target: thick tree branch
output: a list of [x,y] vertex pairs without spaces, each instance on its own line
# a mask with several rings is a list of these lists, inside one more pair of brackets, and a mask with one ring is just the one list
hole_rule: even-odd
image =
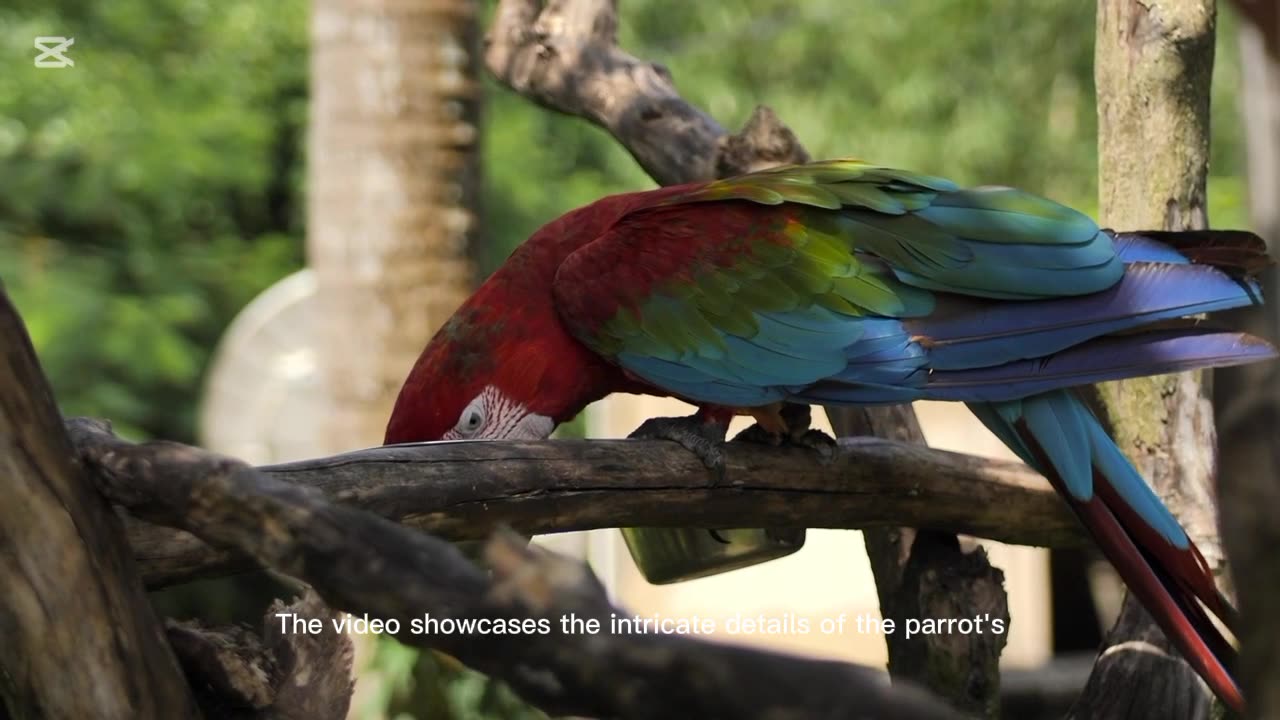
[[[357,451],[336,456],[262,468],[267,475],[322,492],[335,500],[452,540],[481,539],[504,524],[528,534],[636,525],[712,527],[777,526],[860,528],[903,523],[1032,545],[1068,546],[1083,540],[1077,523],[1045,481],[1026,466],[871,438],[847,438],[829,463],[803,450],[730,443],[726,452],[730,483],[713,487],[704,466],[674,443],[619,440],[410,444]],[[188,535],[135,522],[129,534],[147,582],[156,587],[245,567]],[[71,433],[87,462],[105,462],[109,448],[95,443],[90,420],[69,420]],[[184,472],[217,475],[225,468],[193,454]],[[158,442],[138,446],[134,456],[168,457],[173,444]]]
[[[217,546],[232,549],[269,568],[307,582],[334,608],[400,623],[398,638],[406,643],[443,650],[476,668],[506,681],[530,701],[553,713],[626,718],[860,717],[867,718],[951,718],[952,712],[914,688],[886,686],[874,671],[842,663],[794,658],[696,640],[686,635],[609,633],[611,617],[627,614],[609,603],[601,585],[584,565],[527,546],[521,537],[501,533],[487,548],[493,576],[467,562],[453,545],[369,513],[331,502],[319,490],[292,483],[239,462],[173,443],[136,446],[111,436],[103,423],[79,420],[73,427],[101,491],[111,500],[147,518],[180,527]],[[413,621],[480,620],[526,623],[524,632],[449,632],[448,628],[414,632]],[[571,615],[600,622],[599,633],[566,631],[561,620]]]
[[18,314],[0,288],[0,478],[5,483],[0,508],[0,648],[0,711],[6,706],[15,718],[95,718],[112,719],[198,717],[192,696],[145,595],[119,521],[76,462],[48,386]]

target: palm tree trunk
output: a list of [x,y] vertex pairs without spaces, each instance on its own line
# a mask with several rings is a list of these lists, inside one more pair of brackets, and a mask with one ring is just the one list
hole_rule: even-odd
[[315,272],[324,320],[318,346],[334,407],[327,434],[331,452],[379,444],[398,389],[422,346],[465,298],[473,285],[474,264],[469,253],[477,234],[478,136],[477,9],[471,0],[412,2],[392,0],[315,0],[312,17],[311,118],[308,146],[308,258]]

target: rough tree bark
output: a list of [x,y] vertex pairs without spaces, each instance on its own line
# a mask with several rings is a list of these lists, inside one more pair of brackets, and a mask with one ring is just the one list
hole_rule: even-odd
[[0,602],[0,715],[6,705],[10,717],[77,720],[87,718],[113,719],[199,717],[191,693],[146,597],[119,519],[91,484],[72,447],[23,325],[4,292],[0,289],[0,477],[3,481],[3,500],[0,504],[0,581],[4,602]]
[[[1220,444],[1219,496],[1223,539],[1240,599],[1242,679],[1251,717],[1280,718],[1280,684],[1273,682],[1280,655],[1280,565],[1274,561],[1274,548],[1280,546],[1280,526],[1275,522],[1274,509],[1280,506],[1280,443],[1276,442],[1276,429],[1280,424],[1280,365],[1270,363],[1215,372],[1214,386]],[[1274,258],[1280,242],[1280,7],[1270,0],[1237,0],[1236,5],[1244,16],[1239,32],[1244,88],[1242,99],[1247,148],[1249,202],[1253,228],[1265,239]],[[1231,324],[1275,342],[1280,338],[1280,269],[1272,266],[1261,277],[1266,305],[1233,313]]]
[[[1214,54],[1215,0],[1101,0],[1098,5],[1095,69],[1099,121],[1100,221],[1117,229],[1201,229],[1207,227],[1205,199],[1209,143],[1209,93]],[[1097,387],[1097,400],[1113,437],[1179,518],[1216,572],[1225,568],[1217,536],[1213,492],[1215,441],[1212,408],[1198,372],[1107,383]],[[1138,602],[1129,595],[1072,716],[1082,718],[1142,717],[1207,718],[1212,700],[1205,685],[1171,646]]]
[[347,715],[353,691],[353,646],[349,635],[337,633],[307,634],[281,631],[278,614],[291,613],[329,625],[342,614],[326,606],[314,592],[307,590],[291,605],[277,599],[269,607],[257,629],[244,626],[210,627],[198,620],[179,621],[166,618],[165,627],[169,643],[177,655],[206,718],[244,720],[343,720]]
[[[706,113],[683,100],[667,68],[632,56],[616,46],[617,0],[501,0],[487,39],[486,63],[497,78],[517,92],[550,109],[587,119],[608,130],[658,183],[669,184],[711,179],[809,158],[796,136],[768,108],[758,108],[741,132],[731,135]],[[945,609],[961,617],[989,613],[1007,619],[1007,602],[1001,575],[980,552],[961,555],[954,536],[928,534],[918,553],[913,552],[915,535],[908,530],[872,531],[867,544],[885,617],[902,618]],[[998,706],[998,658],[1004,644],[1004,636],[920,636],[910,639],[896,633],[888,637],[893,677],[918,680],[966,711],[994,715]],[[834,427],[841,436],[855,432],[924,443],[912,409],[908,407],[831,415]],[[909,566],[911,585],[899,584]]]
[[[393,446],[261,468],[264,473],[300,486],[317,489],[339,502],[451,540],[482,540],[500,524],[531,534],[612,527],[637,521],[656,526],[720,527],[736,522],[818,527],[857,528],[896,524],[907,518],[919,526],[1027,545],[1065,547],[1084,541],[1079,525],[1044,479],[1023,464],[969,456],[873,438],[845,438],[838,453],[827,463],[807,451],[738,444],[725,451],[730,482],[708,488],[703,465],[670,442],[600,441],[448,443]],[[245,566],[186,534],[133,520],[129,535],[147,584],[157,587],[227,573]]]
[[308,147],[308,259],[317,276],[317,296],[326,317],[318,344],[332,404],[326,445],[332,452],[379,444],[398,389],[424,344],[470,293],[474,270],[468,254],[478,224],[473,205],[478,191],[477,114],[481,90],[476,79],[477,4],[468,0],[439,0],[423,3],[376,0],[317,0],[312,7],[311,93]]

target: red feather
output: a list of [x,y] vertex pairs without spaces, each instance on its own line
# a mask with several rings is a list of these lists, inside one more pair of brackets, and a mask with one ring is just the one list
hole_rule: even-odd
[[[498,386],[506,396],[525,405],[529,411],[563,422],[578,414],[586,405],[613,392],[639,391],[643,388],[568,334],[552,296],[553,281],[566,256],[605,233],[624,213],[659,200],[680,187],[656,191],[612,196],[567,214],[546,225],[522,244],[433,337],[417,360],[399,394],[383,438],[386,444],[437,439],[455,425],[464,407],[488,385]],[[645,386],[644,391],[662,394]]]
[[1236,662],[1236,651],[1212,623],[1197,601],[1202,601],[1226,623],[1233,624],[1235,613],[1218,592],[1207,564],[1193,543],[1188,550],[1179,550],[1157,535],[1115,491],[1103,473],[1094,471],[1095,497],[1085,502],[1076,500],[1053,469],[1054,465],[1025,424],[1020,422],[1016,429],[1056,490],[1070,505],[1124,581],[1186,660],[1231,709],[1243,713],[1244,699],[1231,674]]

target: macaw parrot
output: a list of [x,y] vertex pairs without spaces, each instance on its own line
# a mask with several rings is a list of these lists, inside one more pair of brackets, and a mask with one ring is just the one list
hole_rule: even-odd
[[699,406],[691,418],[647,422],[658,436],[680,441],[711,461],[733,415],[749,413],[766,433],[793,438],[783,407],[944,400],[965,402],[989,429],[1057,488],[1134,593],[1213,690],[1234,708],[1244,703],[1233,675],[1234,649],[1209,618],[1211,612],[1230,628],[1235,612],[1216,588],[1209,566],[1181,526],[1069,387],[1102,381],[1272,359],[1277,351],[1260,339],[1179,319],[1261,302],[1252,274],[1269,263],[1261,239],[1240,231],[1114,232],[1069,207],[1008,187],[961,188],[948,180],[845,159],[768,169],[734,178],[611,196],[562,216],[536,231],[462,306],[427,345],[403,385],[386,431],[387,444],[445,439],[540,439],[598,399],[615,392],[673,396]]

